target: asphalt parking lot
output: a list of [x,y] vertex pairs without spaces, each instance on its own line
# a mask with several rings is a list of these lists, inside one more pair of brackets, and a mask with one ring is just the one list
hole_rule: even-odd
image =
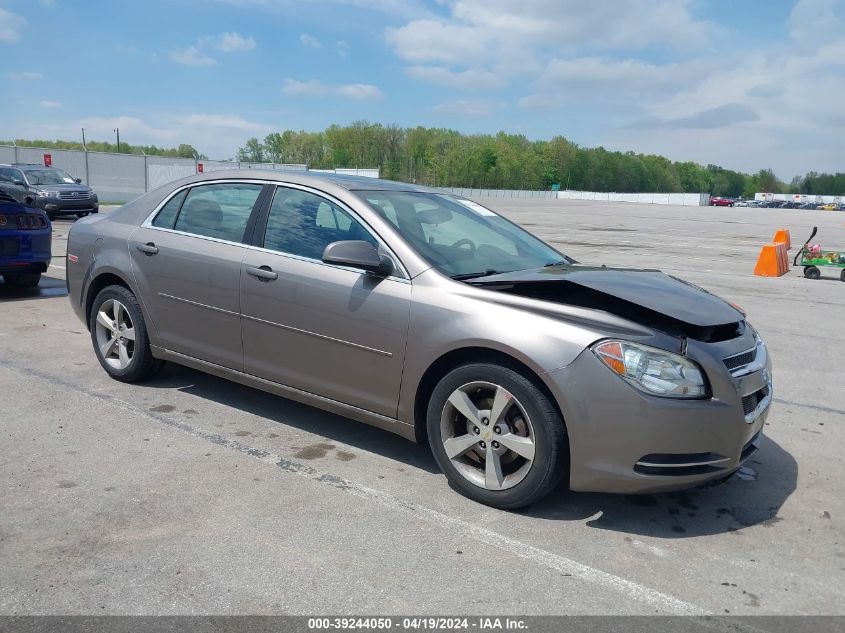
[[680,493],[645,496],[575,494],[562,489],[523,513],[507,513],[475,504],[451,491],[426,448],[384,432],[188,369],[170,365],[149,384],[126,385],[110,380],[97,364],[86,329],[72,313],[63,287],[65,240],[71,220],[54,222],[54,262],[37,293],[21,293],[0,286],[0,614],[688,614],[845,614],[845,336],[845,284],[834,277],[811,282],[796,268],[782,278],[754,278],[752,271],[759,248],[781,226],[792,230],[793,255],[815,224],[822,247],[845,248],[845,213],[819,211],[678,207],[554,200],[480,199],[582,262],[663,268],[741,305],[768,343],[775,365],[775,398],[762,448],[741,474],[722,484]]

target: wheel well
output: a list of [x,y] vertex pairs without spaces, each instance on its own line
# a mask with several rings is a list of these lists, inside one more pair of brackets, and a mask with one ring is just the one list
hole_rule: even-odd
[[25,203],[29,205],[31,205],[34,203],[34,199],[30,197],[26,197],[25,199]]
[[85,315],[86,328],[89,326],[92,306],[97,295],[106,287],[112,285],[119,285],[131,290],[128,284],[122,278],[115,274],[111,273],[103,273],[95,278],[90,285],[86,296]]
[[422,443],[427,441],[426,411],[430,397],[439,380],[449,372],[457,367],[465,364],[482,362],[493,363],[507,367],[522,374],[534,382],[554,406],[563,421],[563,416],[557,401],[544,381],[529,367],[515,358],[503,352],[486,348],[470,347],[451,351],[438,358],[425,372],[418,386],[414,406],[415,435],[416,441]]

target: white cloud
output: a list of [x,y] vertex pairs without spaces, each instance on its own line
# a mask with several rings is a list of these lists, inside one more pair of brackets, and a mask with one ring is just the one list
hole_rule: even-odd
[[806,41],[816,42],[835,35],[841,32],[841,23],[837,14],[837,8],[841,5],[835,0],[798,0],[792,10],[790,16],[790,35],[795,42]]
[[256,48],[256,41],[251,37],[245,37],[236,32],[227,32],[213,39],[213,46],[217,49],[224,53],[247,52]]
[[[400,27],[386,29],[386,42],[401,59],[416,66],[428,67],[439,66],[450,71],[472,71],[479,74],[493,73],[506,79],[540,72],[549,57],[603,51],[633,51],[652,47],[695,50],[708,46],[712,25],[693,16],[691,0],[593,0],[587,4],[579,0],[533,0],[517,3],[507,0],[455,0],[447,4],[450,13],[445,17],[428,17],[413,20]],[[429,78],[440,78],[429,71]]]
[[39,72],[25,71],[21,71],[17,72],[12,72],[8,73],[9,79],[16,81],[38,80],[43,78],[43,74]]
[[322,44],[319,39],[307,33],[300,33],[300,43],[304,46],[314,48],[321,48]]
[[265,125],[248,121],[237,115],[213,114],[191,114],[178,119],[179,123],[185,126],[192,127],[225,128],[254,132],[267,128]]
[[85,127],[87,138],[101,140],[114,138],[114,129],[119,127],[122,140],[135,144],[153,144],[167,146],[175,146],[181,143],[190,144],[213,159],[224,159],[232,157],[249,136],[257,136],[261,138],[279,126],[271,124],[247,120],[238,115],[226,113],[152,113],[144,118],[128,115],[83,118],[44,125],[25,125],[27,135],[36,137],[77,138],[80,128]]
[[289,78],[285,78],[282,89],[282,93],[293,96],[313,96],[326,94],[330,91],[330,87],[316,80],[312,80],[307,82],[303,82]]
[[0,42],[12,43],[18,40],[20,36],[20,30],[26,25],[27,21],[24,17],[10,11],[0,8]]
[[337,86],[334,91],[338,96],[353,99],[365,100],[382,98],[383,94],[377,86],[369,84],[357,83],[355,84],[348,84]]
[[333,95],[340,97],[359,100],[378,99],[383,97],[383,93],[377,86],[362,83],[337,85],[324,83],[317,80],[312,80],[305,82],[286,77],[282,89],[282,93],[292,96],[310,96]]
[[236,32],[228,32],[213,36],[205,36],[198,38],[196,45],[190,46],[186,48],[173,50],[169,54],[170,59],[179,64],[198,67],[211,66],[216,64],[217,60],[209,55],[206,51],[212,49],[226,54],[247,52],[256,48],[256,41],[251,37],[245,37]]
[[199,48],[190,45],[188,48],[171,51],[169,54],[171,60],[176,63],[183,65],[199,67],[206,67],[216,64],[216,60],[202,53]]
[[483,100],[469,100],[459,99],[455,100],[442,102],[433,107],[433,112],[444,114],[450,114],[471,117],[486,117],[491,115],[496,108],[496,104]]
[[39,105],[42,107],[49,108],[57,108],[61,107],[62,104],[60,102],[48,100],[42,100]]
[[465,89],[478,89],[502,87],[506,80],[499,74],[485,70],[477,70],[473,69],[461,71],[455,71],[439,66],[431,66],[415,65],[406,68],[407,74],[413,78],[445,87]]

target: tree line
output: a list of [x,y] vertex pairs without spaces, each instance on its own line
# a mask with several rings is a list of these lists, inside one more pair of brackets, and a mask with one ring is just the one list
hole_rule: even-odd
[[[307,164],[310,168],[379,167],[384,178],[435,186],[505,189],[548,189],[554,185],[567,189],[626,193],[647,192],[675,192],[708,193],[713,196],[752,197],[757,192],[845,195],[845,173],[829,174],[813,172],[795,178],[788,184],[780,181],[771,169],[763,169],[751,175],[711,164],[704,166],[691,161],[679,162],[656,155],[582,147],[560,136],[547,140],[530,141],[525,136],[505,133],[467,135],[451,129],[418,127],[410,128],[358,121],[346,126],[333,125],[317,132],[287,130],[268,134],[263,141],[252,137],[237,152],[240,161]],[[120,143],[120,153],[207,159],[190,144],[181,144],[174,148]],[[82,150],[83,144],[77,141],[15,139],[18,146]],[[117,152],[117,144],[93,140],[86,143],[88,151]],[[12,141],[0,141],[1,145],[13,145]]]
[[521,135],[504,133],[467,135],[450,129],[418,127],[410,128],[358,121],[346,126],[333,125],[318,132],[286,130],[269,134],[262,140],[251,138],[237,152],[240,161],[308,164],[311,168],[379,167],[384,178],[437,186],[507,189],[546,189],[558,184],[564,189],[617,192],[681,192],[708,193],[714,196],[751,197],[757,192],[783,193],[788,192],[837,195],[845,194],[845,174],[832,175],[811,173],[785,184],[769,168],[750,174],[689,161],[678,162],[656,155],[582,147],[560,136],[547,140],[532,141]]
[[17,139],[13,141],[0,140],[0,145],[17,145],[21,147],[28,147],[70,150],[86,150],[94,152],[105,152],[170,157],[207,159],[208,157],[200,153],[190,144],[181,144],[175,148],[164,148],[153,145],[132,145],[124,142],[120,143],[119,151],[116,143],[90,140],[83,145],[80,141],[75,141],[28,139]]

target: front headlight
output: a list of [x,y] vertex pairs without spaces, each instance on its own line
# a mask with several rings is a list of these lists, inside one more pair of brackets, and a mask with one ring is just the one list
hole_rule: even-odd
[[51,197],[54,193],[49,191],[43,191],[39,190],[37,191],[36,192],[36,196],[39,197]]
[[590,348],[612,371],[639,390],[652,395],[674,398],[700,398],[707,395],[707,387],[703,372],[697,364],[679,355],[655,348],[627,341],[612,340],[601,342]]

